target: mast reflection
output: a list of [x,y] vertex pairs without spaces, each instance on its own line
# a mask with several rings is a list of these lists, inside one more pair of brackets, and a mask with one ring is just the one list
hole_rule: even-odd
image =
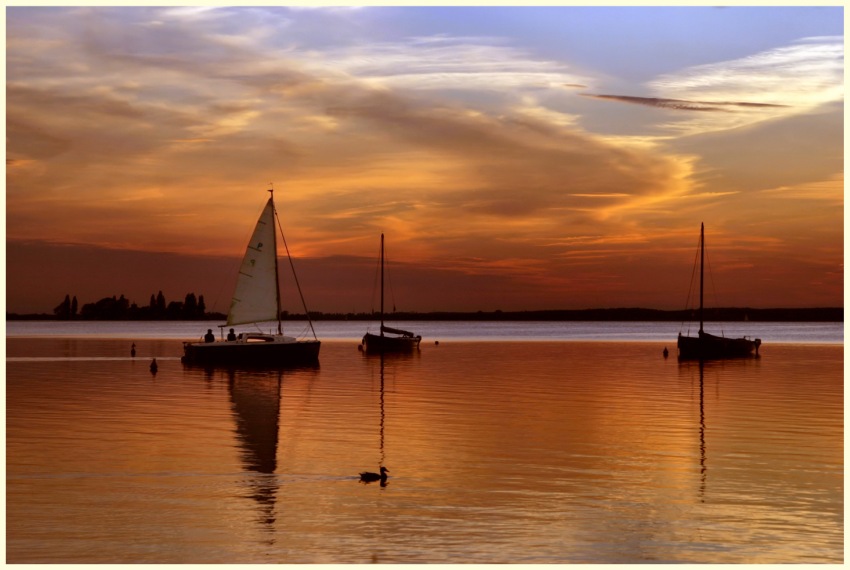
[[704,503],[705,499],[706,482],[707,478],[706,455],[705,429],[706,427],[705,421],[704,400],[704,363],[700,360],[699,367],[699,387],[700,429],[700,471],[701,475],[700,492],[700,501]]
[[690,377],[691,384],[693,387],[693,366],[698,366],[699,394],[699,460],[700,478],[698,494],[700,501],[704,503],[707,484],[707,456],[706,433],[706,420],[704,396],[704,388],[705,362],[693,362],[685,361],[680,363],[680,373],[687,373]]
[[378,360],[379,370],[379,395],[380,409],[379,432],[379,465],[381,469],[381,475],[379,479],[371,478],[372,472],[361,473],[361,482],[369,483],[372,480],[380,480],[380,487],[384,487],[388,484],[386,476],[382,471],[392,471],[388,468],[384,469],[386,465],[385,438],[385,424],[386,420],[385,405],[385,373],[387,365],[392,362],[399,362],[408,361],[418,357],[418,350],[414,353],[368,353],[364,351],[364,357],[367,362]]
[[[385,465],[385,449],[384,445],[385,427],[385,389],[384,368],[385,364],[384,359],[384,355],[381,355],[380,366],[380,448],[380,464],[381,466]],[[381,485],[385,486],[386,482],[382,480]]]
[[689,375],[692,383],[694,379],[692,366],[698,366],[699,384],[699,444],[700,466],[700,479],[699,494],[701,502],[705,502],[705,495],[707,491],[708,463],[707,424],[707,418],[705,400],[705,381],[706,373],[710,373],[715,382],[716,396],[715,402],[721,405],[719,391],[723,378],[734,379],[746,373],[747,369],[760,366],[760,359],[733,359],[735,360],[707,361],[682,361],[679,365],[680,373]]

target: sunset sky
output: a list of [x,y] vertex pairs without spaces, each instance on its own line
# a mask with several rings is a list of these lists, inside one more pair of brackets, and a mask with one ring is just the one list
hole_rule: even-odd
[[[393,289],[391,303],[407,311],[565,309],[613,307],[686,308],[700,222],[705,222],[711,274],[705,299],[712,305],[763,307],[843,306],[843,7],[352,7],[315,9],[268,7],[172,7],[6,8],[7,305],[10,312],[50,312],[69,293],[85,303],[120,294],[143,305],[160,289],[170,301],[192,292],[204,295],[208,309],[227,310],[240,257],[273,182],[278,210],[308,305],[314,311],[368,311],[375,307],[374,284],[380,234],[385,232]],[[285,309],[302,310],[286,279]]]

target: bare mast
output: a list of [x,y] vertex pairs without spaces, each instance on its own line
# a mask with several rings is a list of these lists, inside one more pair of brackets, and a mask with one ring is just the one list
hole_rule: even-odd
[[380,329],[380,336],[384,336],[384,235],[382,232],[381,237],[381,290],[380,313],[381,322]]
[[700,246],[700,306],[699,311],[700,323],[699,334],[702,335],[704,323],[703,306],[704,276],[704,251],[705,247],[704,238],[704,223],[701,223]]

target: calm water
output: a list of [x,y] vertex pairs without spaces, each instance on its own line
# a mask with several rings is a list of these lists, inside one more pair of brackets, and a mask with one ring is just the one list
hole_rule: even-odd
[[[149,338],[136,332],[137,358],[131,359],[124,338],[7,337],[7,563],[369,563],[546,563],[707,562],[724,563],[843,562],[843,344],[766,343],[760,359],[697,365],[660,357],[665,342],[536,341],[530,342],[443,340],[408,358],[379,359],[361,354],[353,341],[323,342],[320,367],[278,373],[192,369],[180,364],[180,340]],[[387,487],[359,483],[357,473],[384,464],[391,470]],[[152,355],[160,362],[156,376],[147,369]]]
[[[616,322],[572,321],[566,322],[512,321],[433,321],[393,322],[392,326],[415,331],[428,343],[438,340],[479,340],[494,341],[533,340],[573,341],[582,340],[654,341],[674,344],[678,332],[695,335],[699,324],[671,322]],[[172,338],[186,340],[198,340],[209,327],[218,333],[221,322],[156,322],[89,322],[7,321],[7,336],[52,336],[138,338]],[[828,323],[708,322],[705,327],[707,332],[732,337],[761,338],[766,344],[787,343],[843,344],[844,323]],[[367,330],[377,332],[379,323],[359,321],[317,321],[312,325],[320,340],[359,340]],[[293,321],[284,323],[286,334],[301,337],[311,337],[310,323]]]

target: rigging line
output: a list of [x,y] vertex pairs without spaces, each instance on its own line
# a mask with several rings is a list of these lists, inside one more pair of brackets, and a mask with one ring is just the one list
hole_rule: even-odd
[[[692,295],[694,287],[696,276],[697,265],[699,260],[700,248],[700,238],[698,242],[695,255],[694,260],[692,267],[692,274],[690,280],[688,294],[685,307],[687,311],[687,309],[692,309],[691,304]],[[684,319],[680,325],[680,328],[684,327]],[[692,321],[693,320],[689,320],[688,322],[689,326]],[[690,332],[690,328],[688,328],[688,335]]]
[[[719,306],[718,295],[717,295],[715,282],[713,278],[713,272],[711,268],[711,264],[710,260],[708,256],[708,252],[706,252],[705,257],[708,264],[708,269],[709,277],[711,284],[712,293],[713,301],[713,306],[717,307]],[[721,327],[721,335],[725,337],[725,333],[722,324]]]
[[389,286],[390,295],[392,300],[393,313],[397,312],[396,311],[396,302],[394,296],[394,289],[392,285],[392,276],[388,266],[390,266],[388,257],[386,254],[386,247],[385,249],[384,255],[385,257],[385,269]]
[[380,246],[378,252],[375,263],[375,270],[374,275],[370,310],[371,308],[371,313],[374,317],[375,312],[376,298],[379,293],[378,292],[380,273],[381,258],[380,255]]
[[293,276],[309,325],[315,339],[318,340],[312,322],[297,276],[291,254],[290,253],[288,247],[282,228],[281,222],[275,205],[274,210],[275,218],[277,223],[289,262],[292,270]]

